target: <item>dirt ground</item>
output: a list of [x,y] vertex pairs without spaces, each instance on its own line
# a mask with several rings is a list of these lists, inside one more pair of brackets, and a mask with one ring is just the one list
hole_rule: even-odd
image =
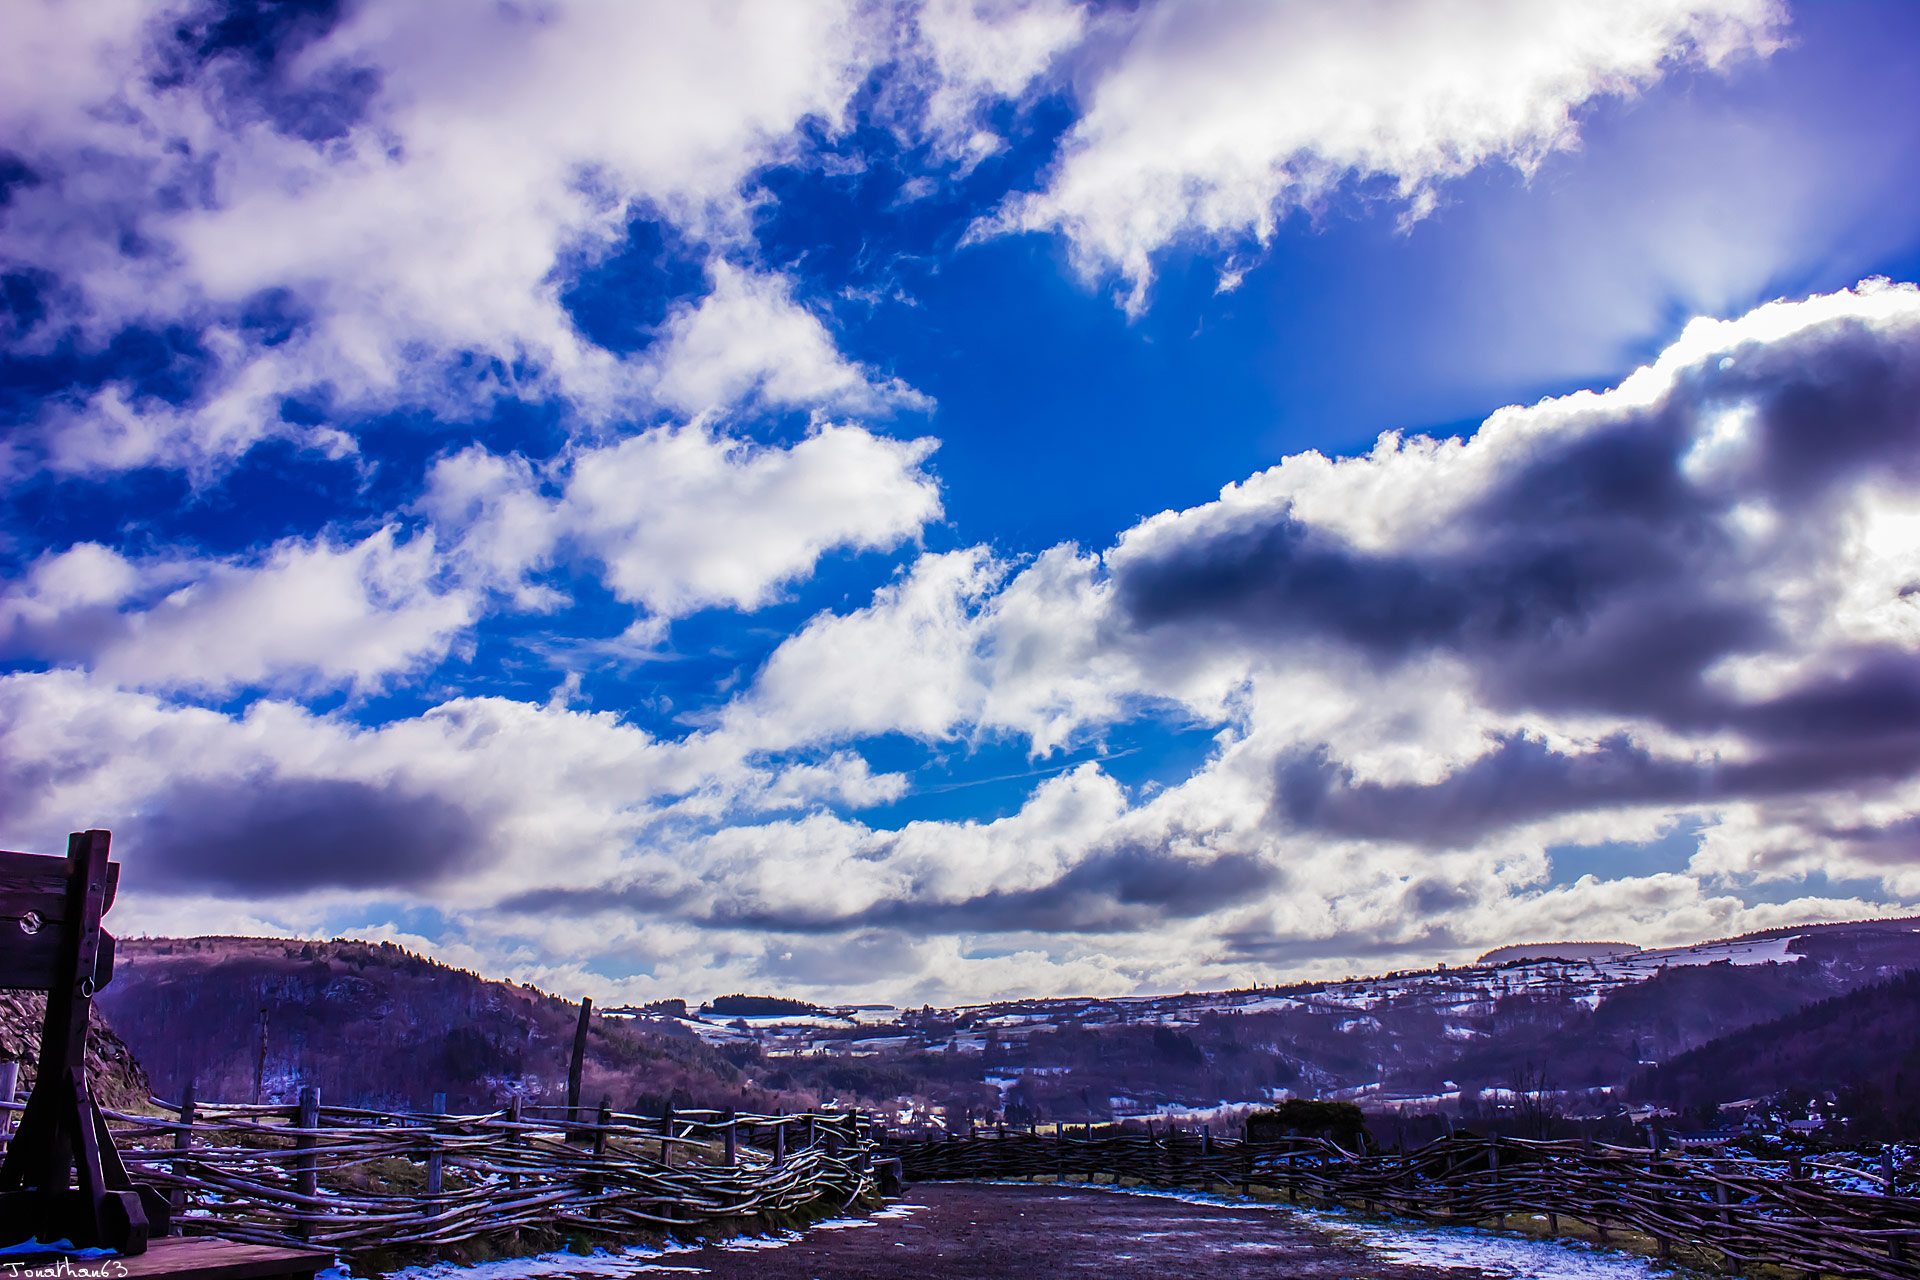
[[1163,1198],[1038,1185],[927,1184],[913,1188],[898,1203],[910,1211],[865,1225],[811,1230],[799,1242],[776,1249],[725,1249],[715,1246],[663,1258],[659,1269],[736,1280],[838,1280],[842,1278],[953,1277],[959,1280],[1022,1280],[1026,1277],[1098,1275],[1104,1280],[1181,1280],[1186,1277],[1322,1280],[1473,1280],[1480,1272],[1385,1263],[1334,1241],[1284,1210],[1189,1203]]

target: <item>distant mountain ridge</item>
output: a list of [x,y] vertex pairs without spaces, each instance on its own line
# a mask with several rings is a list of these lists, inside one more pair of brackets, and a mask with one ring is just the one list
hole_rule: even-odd
[[[1582,958],[1523,956],[1470,966],[1229,991],[1158,996],[1032,998],[956,1008],[826,1012],[787,997],[742,997],[764,1013],[748,1017],[723,998],[703,1017],[678,1000],[596,1013],[588,1046],[586,1098],[651,1112],[664,1103],[761,1109],[838,1102],[897,1114],[1088,1120],[1301,1096],[1354,1100],[1369,1108],[1486,1118],[1515,1087],[1555,1089],[1588,1115],[1615,1108],[1650,1067],[1920,966],[1920,934],[1909,919],[1789,928],[1659,950],[1612,950]],[[382,943],[269,939],[131,939],[101,1005],[167,1097],[193,1078],[204,1098],[252,1098],[264,1011],[268,1048],[262,1095],[280,1099],[313,1082],[334,1102],[415,1108],[441,1090],[455,1108],[491,1109],[513,1095],[558,1102],[579,1005],[531,988],[484,979]],[[1559,953],[1570,944],[1528,944]]]
[[1644,949],[1636,944],[1617,942],[1557,942],[1549,943],[1508,945],[1491,950],[1478,957],[1475,965],[1493,965],[1515,960],[1542,959],[1582,960],[1637,953]]

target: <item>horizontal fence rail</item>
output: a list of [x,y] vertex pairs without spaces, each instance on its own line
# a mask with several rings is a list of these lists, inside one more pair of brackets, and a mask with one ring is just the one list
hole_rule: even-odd
[[1920,1279],[1920,1198],[1844,1190],[1809,1178],[1803,1165],[1652,1151],[1593,1143],[1455,1135],[1404,1153],[1356,1154],[1320,1137],[1294,1136],[1261,1142],[1214,1138],[1206,1133],[1039,1134],[1003,1129],[966,1136],[884,1138],[876,1154],[901,1160],[909,1181],[1055,1178],[1090,1181],[1101,1175],[1151,1186],[1200,1187],[1216,1184],[1284,1193],[1292,1203],[1358,1206],[1442,1223],[1469,1224],[1519,1215],[1546,1215],[1552,1230],[1561,1218],[1587,1224],[1602,1242],[1624,1232],[1652,1239],[1666,1256],[1676,1249],[1736,1275],[1762,1262],[1807,1273],[1901,1280]]
[[480,1115],[413,1113],[321,1106],[309,1098],[300,1105],[208,1105],[177,1107],[154,1100],[162,1116],[106,1112],[112,1134],[133,1177],[169,1193],[182,1231],[267,1244],[302,1242],[352,1253],[503,1238],[525,1228],[613,1240],[697,1224],[844,1204],[875,1188],[872,1128],[858,1113],[755,1115],[690,1110],[659,1116],[528,1106]]

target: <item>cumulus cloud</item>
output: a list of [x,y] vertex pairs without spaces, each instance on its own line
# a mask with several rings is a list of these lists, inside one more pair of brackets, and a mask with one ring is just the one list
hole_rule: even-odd
[[[1212,759],[1188,780],[1154,797],[1121,797],[1041,886],[991,886],[955,901],[916,876],[911,897],[869,903],[835,921],[1032,920],[1026,906],[1127,862],[1115,851],[1168,848],[1206,832],[1205,856],[1183,868],[1196,881],[1256,885],[1262,868],[1294,868],[1289,890],[1350,902],[1352,928],[1379,928],[1404,915],[1449,919],[1457,942],[1546,877],[1546,848],[1644,829],[1648,840],[1684,814],[1706,825],[1695,873],[1729,891],[1758,879],[1854,874],[1906,895],[1914,878],[1906,835],[1916,753],[1915,459],[1920,459],[1920,290],[1871,282],[1860,289],[1694,325],[1657,361],[1617,387],[1500,411],[1467,440],[1385,437],[1370,455],[1334,460],[1307,453],[1224,491],[1219,501],[1142,521],[1101,558],[1059,548],[1020,568],[975,550],[928,556],[861,610],[816,618],[779,649],[725,719],[731,729],[771,749],[903,733],[930,741],[993,734],[1021,737],[1042,755],[1158,708],[1223,727]],[[911,840],[863,836],[862,863],[885,868]],[[1081,892],[1082,920],[1101,922],[1098,894]],[[894,655],[879,672],[858,658]]]
[[936,445],[930,438],[899,442],[851,425],[822,424],[788,447],[759,446],[719,436],[699,427],[649,429],[612,445],[577,450],[545,481],[524,458],[501,458],[476,445],[435,463],[420,506],[455,540],[453,559],[470,567],[474,578],[536,603],[547,597],[523,575],[548,563],[565,545],[596,562],[610,591],[661,619],[715,606],[755,608],[810,571],[822,555],[835,548],[886,549],[912,538],[941,510],[938,487],[922,466]]
[[661,339],[647,363],[656,397],[668,407],[696,416],[749,404],[853,412],[879,412],[901,407],[927,408],[931,402],[905,384],[850,363],[842,354],[820,318],[794,301],[790,279],[747,272],[721,261],[712,265],[712,291],[696,303],[685,304],[668,319]]
[[93,542],[39,557],[21,578],[0,589],[0,655],[84,666],[129,687],[224,693],[247,687],[299,690],[378,687],[388,677],[436,664],[479,612],[477,596],[443,581],[441,561],[430,537],[403,538],[388,526],[353,544],[287,539],[254,556],[219,559],[155,556],[136,561]]
[[1345,183],[1380,187],[1416,219],[1433,207],[1445,182],[1491,162],[1531,169],[1548,153],[1577,143],[1579,109],[1597,98],[1635,93],[1682,63],[1716,68],[1739,54],[1770,52],[1785,14],[1775,0],[1573,0],[1549,4],[1453,0],[1417,5],[1301,2],[1216,4],[1199,14],[1175,5],[1149,5],[1090,46],[1078,75],[1084,106],[1041,190],[1014,199],[976,231],[1049,230],[1066,235],[1080,269],[1092,276],[1116,270],[1127,285],[1129,308],[1141,308],[1158,251],[1183,240],[1230,248],[1249,239],[1265,242],[1291,211],[1316,208]]
[[711,827],[717,819],[846,801],[862,804],[897,793],[902,781],[843,754],[782,765],[757,762],[738,744],[708,733],[664,741],[612,715],[491,698],[460,698],[372,728],[281,699],[261,699],[237,714],[178,704],[73,670],[0,675],[0,824],[28,845],[46,845],[75,822],[109,827],[143,895],[219,890],[235,900],[288,896],[311,905],[315,893],[368,901],[429,885],[447,910],[485,906],[531,885],[610,880],[638,857],[671,866],[687,831]]
[[921,95],[919,125],[938,152],[972,164],[1004,147],[1005,142],[986,121],[986,108],[996,101],[1019,98],[1086,35],[1086,10],[1064,0],[926,0],[913,11],[912,22],[918,40],[904,53],[910,64],[908,78]]
[[[283,398],[301,394],[364,411],[417,403],[454,416],[473,412],[500,395],[559,394],[587,421],[601,421],[652,380],[674,405],[756,390],[774,399],[824,392],[836,402],[911,400],[911,393],[883,378],[871,389],[830,352],[810,317],[772,287],[717,268],[716,295],[674,334],[682,359],[647,372],[582,338],[560,303],[566,276],[608,254],[638,212],[664,217],[713,244],[743,236],[746,175],[793,150],[803,119],[836,127],[865,67],[882,54],[851,8],[770,4],[715,11],[667,5],[466,8],[365,6],[284,24],[271,47],[245,40],[211,6],[170,4],[91,8],[82,20],[65,5],[34,3],[14,14],[0,124],[29,179],[13,186],[5,213],[8,265],[47,281],[45,316],[30,345],[77,333],[98,344],[129,326],[183,326],[202,337],[178,371],[187,394],[158,395],[110,384],[44,421],[40,460],[74,472],[147,465],[211,467],[267,435],[340,448],[280,412]],[[739,343],[760,363],[722,349]]]

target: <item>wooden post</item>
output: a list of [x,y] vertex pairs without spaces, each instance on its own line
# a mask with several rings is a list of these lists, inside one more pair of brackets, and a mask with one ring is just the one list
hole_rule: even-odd
[[[509,1102],[507,1117],[508,1123],[514,1127],[523,1123],[524,1107],[524,1099],[516,1094]],[[516,1148],[524,1143],[524,1134],[516,1128],[510,1132],[509,1142]],[[521,1174],[515,1173],[508,1176],[508,1187],[517,1190],[522,1184]]]
[[[304,1197],[317,1197],[317,1139],[311,1131],[296,1136],[295,1147],[301,1152],[296,1159],[298,1192]],[[319,1129],[320,1089],[310,1085],[300,1089],[296,1123],[300,1129],[310,1131]],[[317,1211],[310,1206],[302,1206],[300,1232],[303,1238],[311,1234],[311,1225],[303,1219]]]
[[737,1139],[737,1126],[736,1111],[732,1108],[728,1108],[725,1113],[725,1165],[730,1168],[738,1166]]
[[[660,1155],[662,1164],[669,1168],[673,1167],[674,1155],[670,1140],[674,1133],[674,1111],[670,1100],[662,1104]],[[601,1144],[596,1142],[596,1154],[604,1149]]]
[[[196,1082],[190,1080],[183,1089],[180,1110],[180,1123],[182,1127],[175,1132],[173,1145],[176,1152],[188,1152],[192,1146],[191,1127],[194,1123],[196,1115]],[[178,1186],[169,1192],[169,1200],[176,1217],[184,1211],[187,1201],[186,1189]],[[172,1169],[178,1176],[188,1176],[191,1172],[191,1161],[176,1158],[171,1164]]]
[[569,1126],[580,1125],[581,1083],[592,1006],[591,997],[583,997],[570,1060],[567,1100]]
[[[1894,1197],[1897,1192],[1897,1182],[1892,1143],[1887,1143],[1882,1147],[1882,1170],[1883,1192],[1886,1197]],[[1888,1236],[1889,1259],[1903,1263],[1906,1259],[1905,1239],[1897,1235]]]
[[783,1108],[777,1111],[774,1124],[773,1145],[773,1167],[778,1168],[784,1165],[786,1140],[785,1125],[785,1113]]
[[13,1127],[13,1112],[11,1104],[15,1101],[17,1088],[18,1070],[18,1063],[12,1059],[0,1064],[0,1103],[10,1104],[0,1111],[0,1146],[3,1146]]
[[164,1230],[165,1198],[142,1202],[88,1086],[86,1062],[89,1015],[95,993],[112,979],[114,942],[100,925],[115,896],[120,866],[109,859],[110,832],[93,830],[71,833],[65,859],[0,851],[0,883],[10,901],[26,905],[0,947],[0,986],[47,992],[36,1081],[0,1163],[0,1199],[16,1226],[20,1210],[31,1204],[37,1227],[49,1227],[81,1246],[104,1246],[128,1256],[144,1253],[150,1234]]
[[[438,1145],[436,1132],[434,1139],[430,1139],[427,1160],[427,1196],[438,1197],[443,1193],[443,1155]],[[435,1117],[444,1116],[447,1108],[447,1095],[443,1091],[432,1094],[431,1111]]]
[[[592,1150],[596,1166],[604,1166],[607,1159],[608,1130],[612,1123],[611,1096],[604,1096],[596,1114]],[[603,1174],[598,1169],[584,1180],[588,1195],[597,1196],[605,1190],[606,1180]],[[597,1205],[590,1209],[590,1216],[601,1217],[604,1209]],[[673,1217],[670,1204],[663,1207],[663,1216]]]
[[[596,1158],[604,1159],[607,1154],[609,1135],[608,1131],[613,1123],[611,1104],[611,1095],[604,1095],[596,1115],[596,1131],[594,1136],[593,1151]],[[666,1129],[670,1134],[672,1127],[672,1111],[669,1103],[666,1113]],[[671,1164],[670,1158],[665,1162]],[[663,1148],[669,1152],[671,1148]]]
[[264,1080],[268,1046],[269,1010],[263,1006],[259,1011],[259,1032],[255,1064],[253,1102],[256,1106],[264,1100]]

